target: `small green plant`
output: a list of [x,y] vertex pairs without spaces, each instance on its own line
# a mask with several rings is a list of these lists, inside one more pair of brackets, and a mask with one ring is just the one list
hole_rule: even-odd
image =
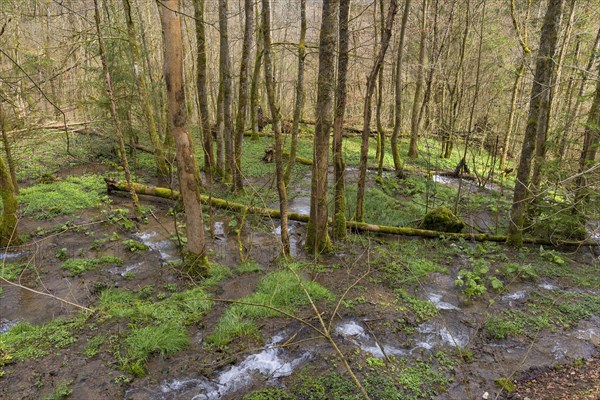
[[263,271],[264,269],[260,264],[255,261],[249,260],[241,263],[236,270],[238,274],[252,273],[259,272]]
[[62,261],[66,260],[68,257],[68,249],[66,248],[61,248],[56,251],[55,256],[58,259]]
[[1,263],[0,266],[0,277],[4,278],[4,279],[12,281],[17,280],[26,268],[28,266],[25,264]]
[[111,256],[101,256],[103,257],[91,259],[87,258],[76,258],[67,260],[62,266],[61,268],[69,272],[71,276],[77,276],[82,274],[88,271],[103,267],[112,266],[122,266],[123,262],[122,258]]
[[508,263],[500,270],[506,277],[517,276],[521,278],[521,279],[533,281],[538,280],[539,276],[531,264],[524,264]]
[[268,388],[266,389],[262,389],[251,393],[243,397],[242,400],[294,400],[295,398],[294,396],[288,393],[283,390],[275,388]]
[[502,390],[509,394],[514,392],[516,389],[516,384],[511,380],[507,378],[497,378],[495,381],[496,385]]
[[566,262],[563,256],[559,253],[553,250],[548,251],[544,250],[543,246],[540,246],[540,256],[547,260],[552,262],[559,266],[562,266],[566,264]]
[[97,355],[100,349],[100,348],[105,341],[105,338],[101,336],[96,336],[96,337],[89,339],[88,339],[85,350],[84,352],[87,358],[92,358]]
[[62,382],[56,387],[52,393],[42,399],[45,400],[63,400],[69,397],[74,391],[69,386],[73,384],[73,381],[68,381],[66,382]]
[[132,239],[128,239],[123,241],[123,245],[130,251],[132,252],[143,251],[148,250],[148,246],[142,243]]

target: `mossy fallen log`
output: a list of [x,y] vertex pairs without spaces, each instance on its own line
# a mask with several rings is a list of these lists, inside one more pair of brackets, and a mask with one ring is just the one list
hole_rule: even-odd
[[[456,240],[461,239],[483,242],[485,241],[504,242],[508,239],[506,235],[459,233],[442,232],[416,228],[378,225],[353,221],[346,221],[347,229],[359,232],[369,232],[407,236],[418,236],[428,238],[444,238]],[[243,213],[248,213],[273,218],[280,218],[280,210],[250,206],[239,203],[206,195],[200,195],[200,202],[218,208]],[[135,192],[141,195],[146,195],[175,200],[179,199],[179,192],[171,189],[151,186],[132,182]],[[524,237],[523,243],[557,246],[567,246],[600,245],[600,242],[592,241],[553,240],[546,238]],[[130,192],[126,182],[105,178],[108,193],[115,191]],[[288,213],[288,219],[300,222],[308,222],[309,215],[293,212]]]

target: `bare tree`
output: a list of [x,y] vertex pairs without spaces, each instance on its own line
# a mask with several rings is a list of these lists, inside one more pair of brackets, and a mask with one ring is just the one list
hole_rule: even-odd
[[281,119],[276,102],[275,91],[275,84],[273,74],[271,43],[271,21],[270,0],[262,0],[262,22],[264,53],[264,63],[265,79],[274,135],[275,137],[275,152],[276,182],[279,198],[280,213],[281,233],[281,238],[283,246],[283,252],[286,257],[290,254],[290,246],[288,228],[287,205],[287,196],[285,184],[283,178]]
[[163,34],[164,58],[164,75],[167,89],[168,125],[169,134],[173,136],[176,146],[176,157],[179,183],[185,214],[187,245],[188,252],[193,265],[206,265],[205,236],[202,208],[199,198],[201,186],[200,178],[193,145],[187,124],[188,117],[185,101],[185,86],[183,82],[183,49],[181,24],[179,14],[179,0],[161,0],[158,4]]
[[316,111],[315,110],[316,120],[313,149],[313,160],[311,186],[310,217],[307,229],[306,248],[308,253],[316,256],[321,253],[330,251],[331,245],[327,229],[328,221],[327,196],[327,182],[329,139],[332,122],[331,118],[335,83],[335,53],[337,37],[337,15],[339,0],[323,0],[321,27],[319,45],[319,66]]
[[386,52],[389,45],[393,23],[397,10],[397,4],[396,0],[391,0],[386,19],[384,34],[381,41],[379,52],[367,80],[367,88],[364,102],[363,123],[359,172],[359,179],[357,187],[357,192],[355,216],[355,220],[359,222],[364,222],[364,202],[368,156],[368,145],[372,110],[371,104],[377,76],[385,57]]
[[510,217],[508,243],[517,246],[521,246],[524,221],[530,199],[530,185],[531,161],[535,151],[538,129],[547,128],[547,124],[539,119],[548,117],[543,108],[549,104],[550,86],[552,77],[553,63],[552,57],[555,52],[563,4],[563,0],[549,0],[541,33],[540,46],[537,57],[535,74],[531,92],[529,114],[517,173],[517,177]]

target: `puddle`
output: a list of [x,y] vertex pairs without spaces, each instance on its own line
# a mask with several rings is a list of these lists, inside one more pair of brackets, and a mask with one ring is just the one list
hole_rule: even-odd
[[[296,257],[299,253],[301,249],[300,243],[301,239],[301,235],[298,231],[299,223],[292,221],[288,221],[288,230],[290,245],[290,252],[291,256]],[[273,231],[273,233],[277,236],[276,240],[280,240],[281,230],[281,226],[277,225]]]
[[6,333],[9,330],[18,323],[16,322],[18,321],[12,321],[4,319],[0,319],[0,334]]
[[128,273],[133,272],[137,270],[143,265],[146,263],[142,261],[138,263],[124,267],[117,267],[109,269],[109,272],[114,275],[119,275],[123,277]]
[[430,349],[437,346],[447,345],[464,348],[469,342],[469,333],[465,327],[452,327],[433,322],[426,322],[417,327],[417,331],[420,333],[423,340],[419,340],[416,347],[421,347],[429,350]]
[[459,307],[456,306],[450,303],[443,301],[442,300],[443,295],[436,293],[428,293],[428,297],[430,301],[434,304],[436,308],[443,310],[459,310]]
[[406,355],[410,354],[408,350],[381,343],[377,343],[373,337],[365,331],[363,327],[355,321],[349,321],[336,326],[336,333],[341,336],[347,339],[357,346],[363,351],[369,353],[378,358],[383,358],[387,355]]
[[288,212],[294,212],[302,214],[309,215],[310,213],[310,197],[295,197],[288,202]]
[[30,253],[26,251],[21,251],[23,252],[6,252],[0,253],[0,261],[5,262],[9,262],[20,259],[25,257]]
[[140,232],[135,235],[140,241],[151,249],[151,250],[159,252],[162,261],[166,261],[178,259],[180,258],[180,253],[176,245],[173,241],[168,238],[165,238],[157,232],[153,231],[147,232]]
[[[462,183],[463,187],[468,188],[472,190],[476,190],[483,189],[495,191],[500,191],[501,188],[495,183],[491,182],[487,182],[482,188],[475,182],[471,180],[462,179]],[[432,177],[433,182],[438,183],[445,185],[451,186],[458,187],[459,183],[459,178],[434,174]]]
[[528,293],[526,290],[520,290],[513,293],[505,294],[502,296],[502,300],[509,303],[511,305],[512,305],[513,301],[520,300],[522,300],[526,298]]
[[538,285],[538,286],[543,289],[551,291],[551,290],[555,290],[559,289],[559,287],[551,283],[547,282],[543,282]]
[[297,357],[293,357],[289,352],[277,346],[285,339],[283,335],[276,335],[267,344],[265,349],[260,352],[250,355],[238,364],[227,368],[218,373],[214,380],[210,380],[204,377],[185,379],[176,379],[164,382],[160,387],[153,399],[176,398],[185,398],[195,400],[217,400],[227,395],[231,395],[249,385],[258,377],[262,380],[273,381],[279,378],[291,375],[296,367],[311,358],[310,353],[306,352]]

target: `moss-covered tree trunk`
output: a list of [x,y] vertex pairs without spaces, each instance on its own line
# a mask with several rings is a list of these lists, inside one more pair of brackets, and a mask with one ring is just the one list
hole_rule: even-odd
[[552,57],[555,51],[563,5],[563,0],[549,0],[542,30],[539,49],[537,57],[536,68],[531,92],[529,112],[526,129],[521,151],[521,155],[517,172],[513,201],[510,214],[508,243],[517,246],[521,246],[524,222],[530,197],[530,179],[532,160],[535,153],[536,141],[541,118],[545,118],[543,108],[545,104],[549,104],[550,88],[553,66]]
[[426,28],[428,1],[424,0],[422,2],[421,29],[421,35],[419,49],[419,55],[417,77],[412,109],[411,120],[411,134],[408,153],[408,157],[413,158],[418,157],[418,147],[419,121],[420,99],[424,81],[424,70],[426,38],[427,36]]
[[9,171],[3,158],[0,156],[0,196],[2,200],[2,213],[0,219],[0,245],[3,246],[14,245],[19,243],[19,239],[17,231],[17,218],[16,214],[18,209],[18,204],[15,191]]
[[296,161],[299,130],[299,124],[301,119],[304,100],[304,71],[306,44],[307,21],[306,18],[306,0],[300,0],[300,36],[298,46],[298,57],[297,78],[295,90],[295,100],[293,117],[291,135],[291,141],[289,158],[285,172],[284,179],[286,186],[289,184],[292,170]]
[[2,105],[0,103],[0,129],[2,136],[2,140],[6,156],[8,166],[11,178],[13,184],[14,192],[18,194],[19,190],[18,185],[16,174],[16,168],[12,154],[10,143],[8,137],[6,130],[6,120],[3,111]]
[[316,120],[313,148],[313,163],[311,185],[310,220],[307,229],[306,248],[308,253],[315,256],[321,253],[330,251],[331,245],[328,233],[328,204],[327,197],[329,139],[332,120],[333,99],[335,83],[335,54],[337,38],[337,15],[339,0],[323,0],[322,17],[319,44],[319,67],[317,89]]
[[204,0],[194,0],[194,9],[197,53],[197,76],[198,108],[200,116],[202,131],[204,159],[204,170],[208,182],[212,183],[212,176],[215,166],[215,162],[212,143],[212,137],[208,104],[207,73],[206,38],[204,16]]
[[200,195],[201,184],[192,141],[187,126],[187,113],[183,77],[183,49],[181,23],[179,15],[179,0],[164,0],[158,3],[163,34],[164,56],[164,75],[167,89],[168,123],[169,134],[173,136],[176,146],[176,157],[180,188],[185,214],[187,245],[191,260],[202,264],[206,264],[204,223]]
[[375,88],[376,80],[380,69],[383,63],[387,49],[389,45],[393,23],[397,10],[397,5],[396,0],[391,0],[386,19],[384,33],[381,42],[379,51],[367,80],[367,88],[364,102],[363,117],[363,125],[359,171],[359,177],[357,189],[355,220],[359,222],[364,222],[364,201],[366,181],[366,175],[368,158],[370,127],[372,111],[372,98]]
[[259,136],[259,120],[258,112],[260,100],[259,97],[260,70],[261,68],[263,52],[262,47],[262,33],[260,25],[258,21],[258,7],[256,7],[257,32],[256,33],[256,47],[250,92],[250,110],[252,133],[252,138],[256,140]]
[[271,42],[271,23],[270,0],[262,0],[262,21],[264,52],[264,69],[267,94],[272,121],[272,125],[275,138],[275,152],[276,184],[278,189],[280,213],[281,237],[284,256],[290,255],[290,246],[288,228],[287,203],[287,196],[285,184],[283,178],[282,141],[281,126],[281,119],[276,102],[275,85],[273,73]]
[[226,181],[233,181],[235,172],[234,157],[233,123],[232,108],[232,71],[230,54],[227,9],[227,0],[219,0],[219,60],[219,64],[223,97],[222,105],[225,149],[225,177]]
[[242,147],[245,128],[248,105],[248,84],[250,61],[250,54],[252,42],[252,37],[254,29],[254,11],[253,0],[244,0],[244,10],[245,18],[244,33],[240,66],[239,88],[238,99],[238,108],[236,118],[234,150],[234,170],[232,191],[237,192],[243,190],[242,159]]
[[400,157],[398,146],[398,138],[401,130],[402,120],[402,86],[403,82],[402,77],[402,72],[404,64],[404,45],[405,39],[411,0],[406,0],[404,6],[402,21],[399,35],[399,41],[397,53],[396,78],[395,85],[395,106],[394,125],[391,140],[391,149],[396,173],[399,173],[402,169],[402,163]]
[[343,135],[343,129],[346,106],[347,90],[347,75],[349,56],[349,12],[350,0],[340,0],[339,25],[338,62],[337,87],[335,113],[333,127],[333,149],[334,171],[334,213],[332,235],[334,241],[342,240],[347,237],[346,226],[345,185],[345,166],[342,149]]

